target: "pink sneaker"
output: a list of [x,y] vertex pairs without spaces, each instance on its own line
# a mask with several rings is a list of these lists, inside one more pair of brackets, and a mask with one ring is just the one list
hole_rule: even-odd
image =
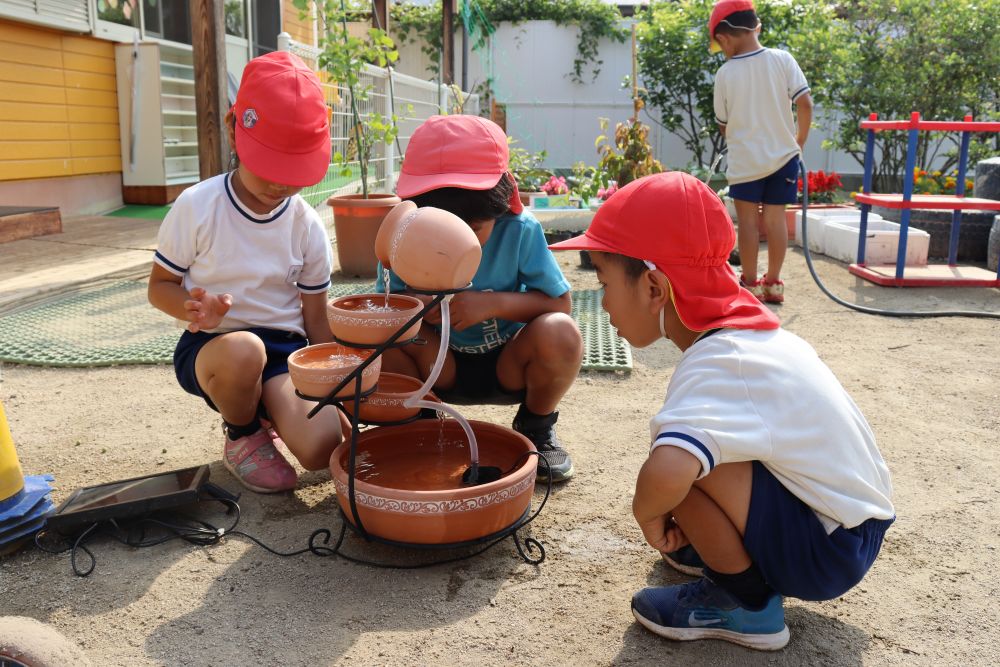
[[763,279],[756,279],[753,281],[747,281],[745,276],[741,274],[740,279],[740,284],[752,294],[760,301],[764,301],[765,297],[765,289]]
[[783,303],[784,299],[784,285],[783,281],[779,279],[773,282],[766,281],[766,279],[761,281],[763,292],[763,300],[768,303]]
[[226,437],[223,460],[225,467],[247,488],[256,492],[271,493],[295,489],[297,482],[297,473],[276,449],[267,431],[262,428],[253,434],[233,441]]

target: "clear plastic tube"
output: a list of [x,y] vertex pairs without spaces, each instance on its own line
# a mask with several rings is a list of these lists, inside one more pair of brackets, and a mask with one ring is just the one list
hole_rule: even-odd
[[478,467],[479,460],[477,442],[474,434],[468,421],[453,407],[440,402],[422,400],[432,388],[436,382],[443,367],[447,354],[450,331],[450,314],[449,303],[452,295],[448,295],[440,304],[442,317],[441,326],[441,340],[437,357],[428,378],[420,388],[408,396],[403,402],[404,407],[411,408],[427,408],[444,413],[454,418],[460,425],[464,431],[469,441],[471,462],[474,467]]

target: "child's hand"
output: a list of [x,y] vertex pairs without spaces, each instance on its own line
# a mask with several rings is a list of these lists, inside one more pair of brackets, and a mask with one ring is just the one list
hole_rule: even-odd
[[488,292],[465,291],[454,295],[450,302],[450,309],[451,327],[457,331],[461,331],[492,318],[493,314],[493,296]]
[[666,543],[660,552],[669,553],[673,552],[691,543],[680,527],[672,517],[667,517],[665,532],[666,539]]
[[232,304],[232,296],[228,294],[216,295],[207,293],[203,288],[195,287],[189,291],[190,299],[184,302],[186,318],[190,323],[187,328],[190,332],[195,333],[199,331],[213,329],[219,326]]
[[681,528],[674,522],[671,515],[655,517],[655,518],[639,524],[641,529],[648,544],[661,553],[669,553],[675,551],[689,543]]

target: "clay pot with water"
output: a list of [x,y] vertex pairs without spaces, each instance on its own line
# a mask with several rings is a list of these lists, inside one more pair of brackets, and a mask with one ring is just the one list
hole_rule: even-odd
[[[289,375],[294,386],[301,394],[311,397],[324,397],[366,360],[374,354],[373,350],[353,348],[337,343],[323,343],[302,348],[292,353],[288,358]],[[381,357],[376,357],[360,374],[361,389],[362,393],[374,388],[379,376],[381,367]],[[351,382],[335,395],[339,398],[354,396],[355,391],[355,382]]]
[[[494,481],[477,485],[463,484],[463,477],[470,464],[469,446],[461,425],[457,421],[420,420],[403,426],[374,428],[359,434],[357,439],[355,497],[358,514],[366,532],[383,539],[414,544],[453,544],[482,538],[503,531],[518,522],[528,510],[534,489],[537,464],[534,445],[524,436],[508,428],[480,421],[469,422],[478,444],[480,465],[497,467],[506,474]],[[344,442],[333,452],[330,464],[340,506],[348,520],[354,523],[348,484],[350,442]]]
[[[327,315],[331,332],[340,340],[361,345],[378,345],[384,343],[398,330],[419,313],[424,305],[420,300],[411,296],[396,294],[363,294],[343,297],[328,302]],[[417,319],[397,340],[404,341],[414,338],[419,331],[422,319]]]
[[413,202],[405,201],[394,207],[384,219],[375,242],[375,252],[383,267],[392,269],[412,289],[431,291],[459,289],[467,286],[477,271],[482,255],[482,248],[474,232],[462,219],[447,211],[432,207],[418,207]]
[[[407,398],[411,397],[423,382],[415,377],[385,372],[380,374],[377,389],[372,395],[362,399],[358,416],[361,421],[368,423],[382,423],[403,421],[415,417],[420,411],[421,407],[408,407],[404,404]],[[343,406],[348,415],[354,415],[354,401],[346,401]],[[431,401],[439,400],[433,393],[428,393],[424,399]]]

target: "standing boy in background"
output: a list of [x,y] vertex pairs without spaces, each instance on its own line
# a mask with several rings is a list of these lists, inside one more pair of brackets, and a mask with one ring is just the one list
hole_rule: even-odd
[[[735,202],[738,220],[738,245],[742,268],[742,282],[752,294],[762,301],[780,304],[784,299],[784,284],[779,277],[788,241],[785,223],[785,206],[796,202],[799,158],[810,128],[813,106],[806,80],[795,59],[786,51],[762,47],[758,39],[761,27],[752,0],[721,0],[715,4],[709,21],[710,49],[725,54],[727,61],[715,74],[714,105],[717,122],[727,142],[729,194]],[[768,243],[768,264],[766,274],[757,277],[760,222],[766,227]],[[797,129],[790,110],[792,102],[797,106]]]

